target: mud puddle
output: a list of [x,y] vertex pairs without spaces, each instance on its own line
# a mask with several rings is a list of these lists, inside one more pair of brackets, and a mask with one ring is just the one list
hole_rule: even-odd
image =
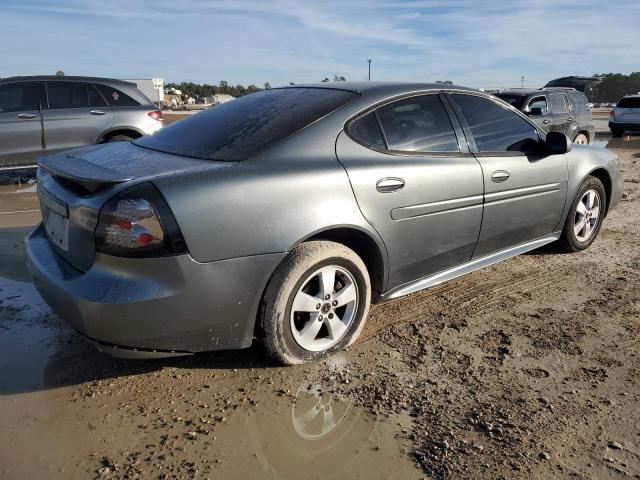
[[[222,478],[229,479],[264,478],[419,478],[421,473],[409,456],[410,442],[396,435],[409,428],[408,417],[375,415],[355,403],[354,399],[326,383],[327,371],[344,369],[350,360],[346,353],[333,363],[288,369],[266,364],[261,352],[254,350],[196,355],[190,358],[141,362],[118,360],[97,352],[90,344],[52,313],[30,283],[10,277],[23,277],[21,272],[3,265],[0,271],[0,370],[6,373],[0,376],[0,478]],[[20,238],[24,230],[2,229],[4,243],[11,237]]]

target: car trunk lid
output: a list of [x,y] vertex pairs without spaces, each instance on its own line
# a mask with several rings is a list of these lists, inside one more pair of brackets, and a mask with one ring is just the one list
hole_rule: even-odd
[[187,171],[219,169],[235,165],[229,162],[218,162],[188,158],[149,150],[126,142],[82,148],[38,159],[38,191],[44,226],[50,242],[62,257],[79,270],[85,271],[92,267],[95,257],[95,243],[94,232],[97,225],[100,209],[114,194],[134,184],[167,175],[176,175]]

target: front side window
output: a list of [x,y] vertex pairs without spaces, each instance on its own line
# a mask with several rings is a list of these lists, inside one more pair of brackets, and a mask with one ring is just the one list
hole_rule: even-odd
[[453,99],[460,109],[466,121],[480,153],[513,152],[527,152],[535,150],[539,143],[539,136],[535,127],[515,113],[495,102],[479,96],[462,94],[452,94]]
[[357,119],[350,124],[349,129],[350,134],[358,140],[370,147],[385,148],[385,143],[377,120],[373,112],[371,112]]
[[109,86],[100,84],[96,84],[95,86],[111,106],[139,106],[140,104],[129,96],[117,89]]
[[46,100],[44,96],[44,84],[37,82],[21,82],[19,83],[4,85],[0,86],[0,113],[5,112],[31,111],[46,107]]
[[47,82],[47,91],[50,109],[79,108],[89,106],[87,92],[87,85],[84,83],[68,82]]
[[551,109],[554,114],[559,114],[568,113],[568,107],[567,102],[563,94],[551,94],[550,97]]
[[528,112],[535,112],[537,111],[539,115],[546,115],[548,112],[547,99],[543,96],[539,97],[536,97],[530,100],[528,108]]
[[356,98],[357,94],[351,91],[323,88],[295,88],[270,89],[250,94],[199,113],[162,129],[153,135],[140,137],[134,143],[145,148],[185,156],[211,160],[230,161],[241,161],[254,156]]
[[407,98],[383,106],[377,109],[377,113],[389,150],[411,152],[455,152],[459,151],[457,139],[449,117],[438,95],[433,94]]

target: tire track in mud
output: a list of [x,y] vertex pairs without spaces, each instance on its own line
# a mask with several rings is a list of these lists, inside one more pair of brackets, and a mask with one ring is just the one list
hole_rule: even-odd
[[525,264],[516,266],[516,270],[504,272],[491,272],[490,278],[478,279],[477,273],[454,280],[455,284],[445,283],[405,298],[391,301],[373,308],[368,325],[356,344],[362,344],[378,337],[397,324],[414,320],[419,313],[432,314],[443,311],[452,317],[458,317],[466,313],[480,313],[498,305],[506,300],[511,295],[521,295],[548,288],[561,282],[575,267],[568,268],[561,266],[550,269],[543,265],[536,268]]

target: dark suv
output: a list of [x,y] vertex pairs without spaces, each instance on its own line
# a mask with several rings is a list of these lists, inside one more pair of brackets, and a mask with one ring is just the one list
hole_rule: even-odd
[[591,110],[587,106],[587,100],[584,94],[572,88],[544,88],[540,89],[506,89],[493,94],[525,113],[535,123],[544,130],[548,132],[553,131],[564,133],[576,143],[583,144],[588,144],[594,139],[595,131]]
[[162,112],[132,83],[118,80],[102,78],[62,76],[33,76],[0,79],[0,168],[34,165],[37,157],[80,146],[106,142],[131,140],[140,136],[153,133],[163,126]]

